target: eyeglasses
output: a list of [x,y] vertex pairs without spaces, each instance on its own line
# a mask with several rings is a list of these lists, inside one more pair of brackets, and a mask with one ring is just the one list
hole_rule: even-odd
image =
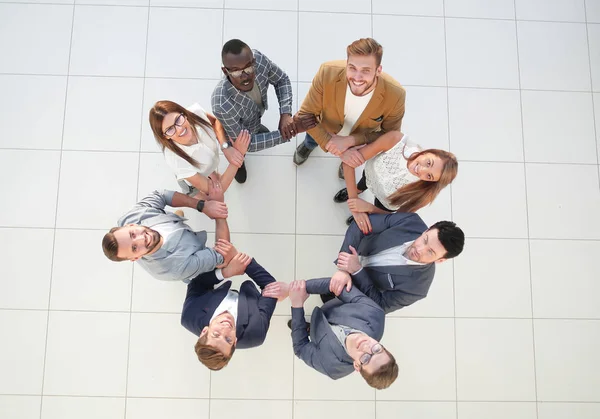
[[182,112],[175,120],[174,125],[169,126],[164,132],[165,137],[170,137],[176,134],[176,127],[182,127],[185,122],[187,118],[186,117]]
[[360,364],[363,365],[367,365],[370,361],[373,355],[375,355],[383,352],[383,350],[384,350],[382,345],[378,343],[377,343],[371,347],[371,353],[366,353],[362,355],[359,359]]
[[254,74],[255,70],[255,61],[253,60],[252,64],[245,68],[241,70],[231,71],[229,69],[225,68],[228,74],[234,78],[238,78],[242,77],[242,74],[250,75]]

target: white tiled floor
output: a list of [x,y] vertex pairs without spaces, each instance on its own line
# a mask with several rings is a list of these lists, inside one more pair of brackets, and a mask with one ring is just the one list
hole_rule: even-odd
[[[0,1],[0,123],[5,131],[0,141],[0,173],[5,198],[0,214],[0,417],[9,419],[141,418],[262,418],[269,419],[348,418],[531,419],[600,418],[600,315],[597,256],[600,252],[600,0],[178,0],[76,0]],[[287,326],[289,302],[278,305],[267,340],[261,348],[237,352],[227,370],[213,374],[197,363],[192,350],[195,338],[178,324],[185,285],[158,282],[130,263],[110,264],[100,252],[100,237],[138,198],[156,188],[177,188],[147,127],[148,108],[160,98],[210,107],[210,94],[220,75],[219,55],[223,40],[239,36],[283,67],[291,78],[298,108],[321,61],[345,58],[345,45],[362,36],[373,36],[384,45],[383,67],[408,89],[404,131],[425,147],[449,148],[461,160],[458,180],[421,214],[428,223],[449,217],[461,224],[467,234],[466,252],[455,261],[440,266],[428,298],[389,316],[384,341],[400,362],[400,379],[388,390],[375,392],[357,374],[333,383],[294,358]],[[344,232],[347,210],[330,199],[342,184],[335,176],[338,161],[319,151],[300,169],[291,164],[295,141],[248,157],[249,182],[233,185],[227,195],[233,241],[283,281],[329,275]],[[211,223],[202,216],[186,210],[193,228],[215,231]],[[265,125],[277,125],[277,100],[272,90]]]

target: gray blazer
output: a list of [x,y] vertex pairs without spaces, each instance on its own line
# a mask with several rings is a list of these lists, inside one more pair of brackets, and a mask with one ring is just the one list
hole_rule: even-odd
[[150,255],[144,256],[137,261],[144,269],[154,277],[161,280],[180,280],[187,283],[200,274],[214,270],[218,264],[223,263],[223,257],[213,249],[205,247],[207,236],[205,231],[194,232],[188,225],[184,223],[184,219],[172,213],[165,213],[164,207],[171,204],[174,192],[164,190],[153,192],[139,202],[127,213],[118,220],[118,226],[123,226],[127,224],[137,224],[151,228],[159,224],[172,222],[177,223],[175,232],[170,235],[159,250]]
[[[409,305],[427,296],[430,287],[435,273],[435,263],[424,265],[372,266],[363,269],[356,274],[352,276],[353,283],[363,292],[384,309],[387,314]],[[350,252],[349,245],[353,246],[362,257],[376,254],[383,250],[417,239],[428,227],[416,213],[393,213],[388,215],[378,214],[373,214],[369,216],[373,231],[367,236],[362,233],[355,222],[351,224],[346,233],[340,252]]]
[[[349,292],[344,290],[338,298],[329,301],[320,308],[316,307],[312,312],[310,332],[310,342],[306,328],[304,308],[292,308],[292,336],[294,353],[309,366],[335,380],[346,376],[354,372],[353,360],[347,353],[330,327],[330,323],[345,325],[361,331],[378,341],[383,337],[385,318],[385,313],[379,306],[354,286]],[[329,290],[330,277],[306,281],[306,289],[309,294],[326,294]]]

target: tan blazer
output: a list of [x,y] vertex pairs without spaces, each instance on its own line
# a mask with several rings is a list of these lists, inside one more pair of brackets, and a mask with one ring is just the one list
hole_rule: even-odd
[[[317,142],[323,151],[332,134],[339,132],[344,123],[344,109],[347,84],[345,59],[323,63],[313,80],[312,85],[299,110],[299,114],[315,114],[319,124],[308,132]],[[356,138],[356,145],[370,143],[386,132],[400,130],[405,110],[405,99],[406,93],[403,87],[389,75],[382,72],[379,77],[377,84],[370,101],[349,134]]]

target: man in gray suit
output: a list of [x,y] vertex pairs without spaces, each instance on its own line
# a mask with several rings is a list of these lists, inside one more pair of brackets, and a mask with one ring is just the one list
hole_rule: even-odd
[[369,215],[372,231],[369,235],[364,235],[354,221],[348,229],[337,262],[338,269],[348,272],[351,276],[343,286],[355,285],[364,293],[383,308],[386,314],[411,304],[427,296],[435,271],[435,264],[457,256],[462,252],[464,245],[464,233],[455,223],[448,221],[440,221],[428,228],[421,218],[415,213],[393,213],[388,215],[376,214]]
[[[227,215],[227,208],[224,202],[223,192],[219,182],[210,180],[208,200],[199,200],[174,191],[155,191],[140,201],[118,221],[118,226],[111,229],[103,238],[102,245],[105,254],[111,261],[136,261],[149,273],[154,277],[161,280],[180,280],[187,283],[200,274],[225,266],[236,252],[229,242],[229,231],[226,219]],[[193,208],[216,220],[216,244],[214,249],[206,247],[207,236],[205,231],[194,232],[179,215],[166,213],[164,209],[168,205],[174,207],[184,207]]]
[[339,285],[349,280],[349,274],[339,271],[331,278],[292,281],[288,290],[285,283],[270,283],[263,292],[263,297],[282,298],[289,291],[292,315],[291,327],[294,353],[309,366],[335,380],[357,371],[372,388],[381,389],[389,387],[398,376],[398,366],[393,356],[379,343],[384,331],[385,314],[380,307],[355,287],[348,289],[344,287],[339,294],[339,299],[334,299],[313,310],[310,325],[310,334],[305,322],[304,303],[310,294],[322,294],[331,289],[339,289]]

